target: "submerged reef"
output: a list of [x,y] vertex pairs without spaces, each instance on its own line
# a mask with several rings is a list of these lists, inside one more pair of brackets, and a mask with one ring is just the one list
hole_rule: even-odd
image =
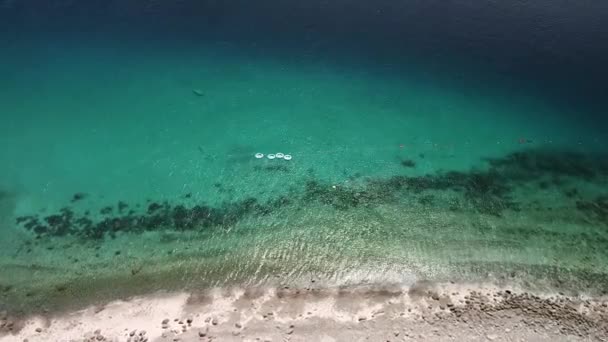
[[[449,193],[455,198],[448,208],[453,211],[473,209],[481,214],[501,217],[504,211],[520,211],[525,198],[516,197],[516,189],[534,187],[540,191],[545,191],[551,187],[559,187],[565,199],[575,201],[572,206],[598,223],[608,224],[608,196],[601,196],[591,200],[584,200],[575,185],[580,182],[600,182],[608,176],[608,159],[604,156],[590,156],[568,152],[533,149],[510,154],[504,157],[486,160],[487,167],[465,171],[451,171],[419,176],[406,176],[400,175],[387,178],[369,178],[356,185],[333,185],[316,179],[311,175],[300,193],[294,192],[263,203],[255,198],[225,203],[218,207],[197,204],[189,207],[182,204],[171,204],[167,202],[150,202],[144,213],[126,209],[139,206],[120,201],[117,205],[104,207],[100,211],[102,218],[94,220],[86,212],[81,216],[68,207],[64,207],[57,213],[41,217],[37,215],[18,217],[16,222],[39,237],[73,235],[88,239],[101,239],[107,236],[113,237],[116,232],[139,232],[164,229],[173,229],[177,231],[228,228],[249,215],[257,216],[266,215],[286,205],[296,205],[302,208],[315,202],[331,206],[337,210],[348,210],[356,207],[395,203],[405,198],[414,198],[417,203],[427,206],[435,205],[435,195],[440,192]],[[72,201],[84,199],[84,193],[74,194]],[[263,171],[288,172],[283,169],[272,169]]]

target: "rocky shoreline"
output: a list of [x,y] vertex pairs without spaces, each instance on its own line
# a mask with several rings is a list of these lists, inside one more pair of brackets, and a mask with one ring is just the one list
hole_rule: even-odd
[[95,306],[87,309],[58,316],[9,317],[3,312],[0,323],[0,341],[119,341],[123,342],[202,341],[481,341],[608,341],[608,298],[571,297],[560,294],[536,294],[513,288],[499,288],[492,285],[453,284],[434,284],[422,282],[408,288],[393,287],[321,288],[310,287],[305,289],[279,288],[218,289],[194,293],[159,294]]

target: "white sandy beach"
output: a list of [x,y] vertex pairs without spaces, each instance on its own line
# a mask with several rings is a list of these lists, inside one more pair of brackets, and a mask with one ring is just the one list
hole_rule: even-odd
[[[606,341],[608,337],[608,298],[567,297],[557,294],[534,295],[518,289],[502,289],[491,285],[419,283],[408,289],[396,287],[389,288],[319,289],[312,283],[309,289],[218,289],[197,293],[161,293],[93,306],[79,311],[43,316],[24,317],[17,319],[7,317],[2,321],[3,333],[0,342],[73,341],[336,341]],[[8,322],[12,322],[12,331],[7,329]]]

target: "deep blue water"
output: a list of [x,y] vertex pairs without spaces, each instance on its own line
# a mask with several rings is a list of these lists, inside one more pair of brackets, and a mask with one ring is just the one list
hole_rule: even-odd
[[391,0],[367,1],[267,1],[59,1],[5,0],[0,10],[0,26],[5,45],[12,40],[28,39],[93,41],[104,40],[146,43],[171,48],[173,41],[194,45],[211,41],[226,41],[240,44],[240,48],[263,47],[265,55],[297,58],[329,58],[336,63],[350,62],[397,65],[421,61],[432,64],[448,75],[474,82],[484,82],[486,74],[497,75],[506,83],[571,108],[587,108],[587,113],[597,120],[606,108],[606,88],[608,45],[608,3],[601,1],[480,1],[405,1]]

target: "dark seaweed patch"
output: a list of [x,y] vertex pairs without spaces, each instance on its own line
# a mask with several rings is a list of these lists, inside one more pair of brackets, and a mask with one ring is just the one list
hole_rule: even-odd
[[330,205],[339,210],[344,210],[363,205],[367,205],[384,201],[388,201],[392,196],[389,188],[380,183],[375,183],[375,187],[369,187],[362,189],[355,189],[343,186],[338,186],[326,184],[311,180],[306,183],[305,191],[303,199],[306,202],[313,200],[325,204]]
[[153,202],[148,205],[148,209],[147,210],[148,214],[152,214],[163,207],[163,206],[155,202]]
[[215,227],[226,228],[234,225],[245,216],[250,214],[263,215],[270,213],[278,207],[292,203],[287,197],[280,197],[265,204],[260,204],[256,199],[250,198],[239,202],[227,203],[219,207],[211,207],[203,205],[196,205],[191,208],[181,205],[172,206],[167,202],[160,204],[153,202],[149,204],[147,213],[139,215],[130,210],[129,214],[106,217],[99,221],[95,221],[85,216],[77,216],[68,208],[62,209],[59,214],[49,215],[42,222],[35,216],[18,217],[17,221],[27,229],[33,231],[39,236],[63,236],[68,234],[91,240],[99,240],[107,236],[114,238],[117,232],[139,232],[166,229],[173,229],[178,231],[206,229]]
[[423,205],[428,206],[430,206],[434,204],[435,202],[435,197],[432,195],[423,195],[418,198],[418,202]]
[[[306,185],[304,199],[318,201],[343,210],[363,204],[392,201],[400,194],[418,194],[430,190],[443,191],[448,190],[461,193],[467,203],[481,213],[500,217],[503,211],[508,210],[519,211],[521,206],[513,197],[513,189],[523,184],[532,182],[544,189],[553,185],[561,188],[570,180],[596,181],[608,175],[608,159],[602,155],[590,156],[568,152],[562,152],[538,149],[514,153],[500,159],[489,159],[489,168],[485,170],[473,170],[466,172],[453,171],[415,177],[397,176],[386,179],[370,179],[363,189],[351,189],[340,185],[333,189],[330,184],[323,184],[317,181],[311,181]],[[573,197],[578,194],[570,190],[566,196]],[[462,206],[452,206],[455,211]]]
[[399,163],[404,167],[407,168],[415,168],[416,166],[416,162],[412,160],[406,159],[407,160],[403,160]]
[[[470,207],[486,215],[501,216],[505,210],[520,211],[520,204],[513,200],[513,189],[526,183],[537,184],[541,179],[558,180],[560,185],[571,180],[595,180],[608,175],[608,163],[603,156],[586,156],[567,152],[563,153],[552,151],[530,150],[508,155],[504,158],[488,160],[489,168],[480,170],[441,172],[416,177],[396,176],[388,178],[368,179],[362,184],[350,186],[320,182],[311,175],[300,194],[291,191],[289,196],[284,195],[263,203],[254,198],[233,202],[227,202],[217,207],[199,204],[189,207],[182,205],[172,205],[165,201],[161,203],[148,200],[147,212],[139,214],[132,210],[125,214],[126,208],[139,206],[119,202],[117,212],[112,211],[113,206],[104,207],[100,212],[106,216],[97,222],[84,215],[78,217],[68,208],[63,208],[60,212],[40,219],[36,216],[25,216],[17,218],[17,223],[41,236],[61,236],[70,234],[91,239],[100,239],[106,236],[114,237],[117,232],[139,232],[164,229],[173,229],[177,231],[231,227],[248,215],[266,215],[283,206],[294,205],[305,206],[309,203],[316,202],[331,206],[339,210],[389,203],[414,196],[424,205],[433,205],[434,194],[424,192],[431,191],[450,191],[457,196],[449,205],[450,210],[459,211]],[[578,200],[576,208],[589,216],[604,223],[608,222],[608,197],[599,197],[591,201]],[[566,197],[578,197],[577,190],[568,190]],[[215,187],[223,192],[224,186],[216,182]],[[284,168],[274,169],[268,171],[285,172]]]
[[82,200],[86,197],[86,194],[84,193],[78,192],[80,193],[75,193],[72,197],[71,202],[76,202]]
[[547,181],[542,181],[538,182],[538,188],[545,190],[543,189],[548,189],[550,185]]
[[572,188],[564,191],[564,195],[569,198],[573,198],[579,195],[579,193],[578,189],[574,188]]
[[113,207],[111,206],[107,206],[103,208],[100,211],[100,213],[104,215],[108,215],[112,213],[113,211]]
[[495,216],[501,216],[503,211],[507,209],[518,210],[518,205],[513,200],[510,194],[511,190],[506,180],[497,172],[492,171],[484,173],[476,173],[472,174],[466,183],[465,188],[465,197],[479,212]]
[[590,201],[586,201],[580,200],[576,202],[576,207],[577,209],[593,219],[598,221],[603,224],[608,225],[608,196],[600,196]]
[[32,216],[21,216],[16,218],[16,222],[17,224],[21,224],[28,221],[33,218],[35,218]]
[[277,165],[259,166],[259,165],[254,167],[254,170],[257,171],[277,172],[289,172],[290,170],[288,166],[284,165]]
[[510,209],[517,210],[518,206],[511,198],[511,189],[507,180],[497,172],[493,171],[481,172],[480,170],[467,173],[459,172],[452,172],[416,177],[396,176],[386,179],[376,179],[368,181],[365,187],[361,189],[356,189],[340,186],[332,186],[314,181],[307,182],[305,189],[304,201],[315,200],[342,210],[363,205],[378,203],[384,203],[394,201],[399,193],[419,194],[428,190],[451,190],[462,193],[467,201],[481,213],[500,216],[503,210]]
[[588,181],[596,179],[600,176],[604,176],[608,175],[608,158],[604,155],[589,155],[565,151],[559,151],[544,149],[534,149],[513,153],[503,158],[497,159],[488,159],[489,164],[494,170],[502,172],[508,178],[514,180],[526,180],[537,179],[544,176],[555,177],[571,177]]
[[69,234],[72,230],[72,226],[71,222],[74,217],[74,213],[68,208],[62,208],[59,214],[51,215],[45,217],[44,220],[48,228],[45,228],[38,226],[35,227],[35,232],[39,233],[45,231],[54,235],[59,236],[63,236]]

